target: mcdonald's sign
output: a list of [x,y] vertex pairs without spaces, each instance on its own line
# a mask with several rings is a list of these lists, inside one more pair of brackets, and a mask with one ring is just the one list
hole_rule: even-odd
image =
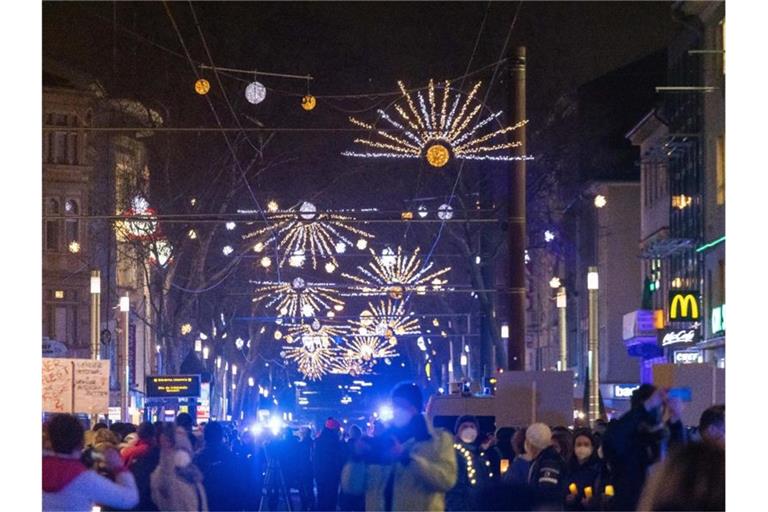
[[676,290],[669,293],[669,321],[696,321],[700,319],[699,295],[699,291],[688,291]]

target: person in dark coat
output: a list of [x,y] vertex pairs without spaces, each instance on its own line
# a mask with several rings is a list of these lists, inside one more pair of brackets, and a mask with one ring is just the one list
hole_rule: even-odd
[[[631,409],[618,420],[609,424],[602,440],[602,451],[611,473],[615,491],[612,507],[617,510],[635,510],[650,467],[664,457],[669,447],[685,445],[687,435],[680,419],[680,402],[667,400],[666,391],[644,383],[633,393],[631,400]],[[665,408],[671,418],[667,422],[663,422]]]
[[159,464],[160,454],[159,437],[162,431],[163,422],[158,422],[153,424],[154,439],[151,446],[148,451],[133,458],[128,468],[134,476],[139,493],[139,504],[132,510],[139,511],[157,511],[158,509],[154,502],[152,501],[150,479],[152,473]]
[[[594,437],[588,429],[583,429],[576,432],[574,436],[574,448],[572,456],[568,462],[567,473],[568,493],[566,497],[566,510],[575,510],[579,511],[592,510],[599,510],[600,495],[602,491],[601,482],[602,470],[601,472],[602,463],[597,454]],[[591,488],[590,496],[587,496],[586,488]]]
[[528,484],[533,491],[538,508],[561,507],[564,499],[566,490],[565,473],[565,463],[553,445],[552,434],[548,426],[542,423],[533,423],[526,431],[526,452],[533,456],[528,476]]
[[194,457],[194,464],[199,468],[203,475],[203,485],[207,496],[209,511],[223,511],[242,510],[245,504],[242,498],[245,494],[245,486],[242,480],[243,471],[236,456],[224,445],[224,432],[220,423],[214,421],[206,424],[204,432],[205,447]]
[[532,456],[526,452],[525,445],[526,433],[526,429],[519,429],[512,435],[511,443],[514,456],[510,463],[509,467],[502,479],[505,484],[510,485],[527,485],[528,477]]
[[479,424],[474,416],[462,416],[457,420],[454,430],[455,435],[454,442],[458,471],[456,485],[446,493],[446,511],[469,511],[478,509],[479,501],[479,495],[486,481],[487,472],[482,465],[478,446]]
[[[365,497],[352,495],[341,491],[339,498],[339,507],[340,511],[355,512],[365,511]],[[345,463],[350,460],[356,452],[356,446],[361,440],[363,436],[361,428],[357,425],[352,425],[349,430],[349,438],[345,443]]]
[[302,510],[306,511],[314,509],[315,503],[315,499],[313,479],[313,462],[312,458],[313,444],[312,435],[309,427],[302,427],[299,431],[299,440],[297,448],[296,464],[297,466],[297,477]]
[[332,418],[328,418],[323,429],[315,441],[314,456],[314,471],[317,490],[317,510],[322,511],[335,511],[337,506],[341,473],[345,460],[345,447],[340,438],[340,423]]

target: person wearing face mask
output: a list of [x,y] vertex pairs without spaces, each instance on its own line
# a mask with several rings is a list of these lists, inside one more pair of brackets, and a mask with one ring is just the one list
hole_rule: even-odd
[[422,413],[424,400],[417,384],[403,382],[394,389],[391,396],[393,415],[389,428],[369,441],[360,444],[355,454],[345,466],[342,475],[342,488],[345,493],[356,495],[365,495],[365,510],[392,511],[410,510],[431,511],[445,511],[445,493],[455,485],[457,476],[457,465],[452,436],[448,432],[433,428]]
[[[601,468],[602,464],[595,448],[595,440],[591,432],[587,428],[576,432],[574,436],[574,446],[573,453],[568,463],[567,479],[569,491],[566,497],[566,510],[599,510],[598,501],[601,491]],[[592,489],[591,496],[587,496],[584,490],[588,487]]]
[[193,462],[191,442],[185,430],[167,422],[162,428],[160,438],[160,458],[158,466],[151,475],[150,480],[152,501],[156,504],[160,511],[185,511],[208,512],[208,505],[205,490],[202,484],[203,475]]
[[480,456],[477,442],[479,433],[478,422],[474,416],[462,416],[456,421],[454,445],[458,471],[456,484],[446,495],[446,511],[458,511],[477,510],[479,494],[487,479],[484,462]]

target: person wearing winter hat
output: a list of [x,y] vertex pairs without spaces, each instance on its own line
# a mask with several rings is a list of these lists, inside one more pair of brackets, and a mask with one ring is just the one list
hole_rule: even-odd
[[342,468],[344,463],[345,447],[340,438],[340,423],[330,416],[326,421],[322,430],[315,440],[314,451],[314,471],[317,490],[317,511],[335,511],[337,507]]
[[534,490],[538,507],[546,507],[554,505],[561,506],[563,497],[565,493],[565,463],[553,446],[551,429],[545,424],[541,423],[533,423],[526,431],[525,450],[533,456],[527,484]]
[[474,416],[466,415],[458,418],[455,427],[454,447],[457,461],[457,481],[453,488],[446,493],[446,510],[453,511],[478,510],[479,498],[479,493],[486,482],[487,473],[484,463],[481,459],[477,443],[479,431],[479,425],[477,420]]
[[393,414],[390,427],[380,436],[375,437],[372,444],[379,447],[375,458],[355,457],[343,468],[342,487],[346,493],[365,496],[367,510],[405,510],[440,511],[445,510],[445,493],[455,485],[457,476],[457,462],[451,434],[441,429],[435,429],[423,414],[423,395],[417,384],[406,382],[395,387],[391,394]]
[[84,439],[84,428],[75,416],[67,414],[56,414],[44,425],[52,451],[44,451],[42,463],[42,510],[90,511],[95,504],[123,509],[130,509],[138,503],[139,497],[134,478],[130,472],[126,471],[116,450],[111,450],[104,460],[104,466],[114,481],[86,468],[80,460]]
[[[567,467],[568,471],[567,480],[569,491],[566,497],[566,510],[600,510],[599,504],[603,487],[602,483],[603,479],[602,462],[597,454],[595,437],[589,429],[579,429],[574,434],[574,450]],[[589,486],[592,490],[591,496],[587,496],[585,490]]]

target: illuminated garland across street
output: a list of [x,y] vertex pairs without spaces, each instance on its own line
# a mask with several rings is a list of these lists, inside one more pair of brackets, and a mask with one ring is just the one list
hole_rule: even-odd
[[327,374],[339,370],[343,362],[343,356],[333,337],[343,334],[347,329],[343,326],[321,325],[319,321],[315,319],[311,324],[303,324],[292,327],[285,339],[289,345],[284,346],[281,355],[287,361],[296,363],[299,371],[307,378],[311,380],[318,380]]
[[[255,238],[259,240],[253,249],[260,253],[266,246],[276,241],[281,257],[279,264],[282,268],[287,260],[291,266],[302,267],[306,255],[311,254],[314,269],[317,269],[317,256],[330,261],[334,267],[339,267],[334,254],[344,252],[349,245],[364,249],[367,245],[367,239],[375,238],[373,234],[349,225],[346,221],[352,220],[352,217],[334,213],[318,213],[315,205],[305,200],[298,209],[294,208],[284,211],[266,213],[266,217],[272,224],[243,236],[244,240]],[[349,239],[350,234],[360,237],[356,243]],[[240,213],[256,213],[249,211],[240,211]]]
[[338,297],[338,293],[331,287],[335,285],[328,283],[307,283],[302,277],[297,277],[289,282],[250,281],[258,287],[252,302],[267,301],[263,304],[268,308],[275,307],[280,316],[294,317],[313,317],[321,310],[332,310],[341,311],[346,303]]
[[342,272],[342,276],[355,282],[355,292],[351,295],[376,296],[388,295],[392,300],[401,300],[410,289],[419,294],[425,294],[429,284],[434,290],[438,290],[448,281],[440,280],[440,277],[450,271],[452,267],[448,267],[429,273],[434,265],[433,261],[422,267],[422,259],[419,255],[420,249],[416,248],[410,256],[403,254],[402,247],[398,247],[397,254],[393,253],[378,255],[371,249],[373,259],[366,268],[362,266],[357,267],[360,275],[353,275]]
[[466,97],[459,91],[450,87],[450,82],[446,81],[436,88],[434,81],[430,79],[425,100],[423,89],[416,92],[417,103],[402,82],[398,82],[403,101],[393,104],[397,115],[395,119],[383,110],[378,109],[379,120],[385,120],[388,126],[384,130],[350,116],[350,122],[375,134],[369,139],[357,138],[354,143],[369,149],[363,152],[347,151],[341,153],[346,156],[366,158],[423,158],[432,166],[438,168],[445,166],[452,157],[461,160],[527,160],[533,158],[528,156],[515,156],[506,151],[522,146],[520,141],[507,142],[503,136],[527,124],[527,120],[492,131],[486,128],[501,115],[502,110],[483,118],[480,113],[484,104],[476,98],[482,82],[477,82]]
[[347,359],[359,360],[366,363],[373,362],[377,359],[391,357],[391,358],[400,356],[394,347],[398,344],[396,337],[385,338],[378,336],[355,336],[343,347],[344,357]]

